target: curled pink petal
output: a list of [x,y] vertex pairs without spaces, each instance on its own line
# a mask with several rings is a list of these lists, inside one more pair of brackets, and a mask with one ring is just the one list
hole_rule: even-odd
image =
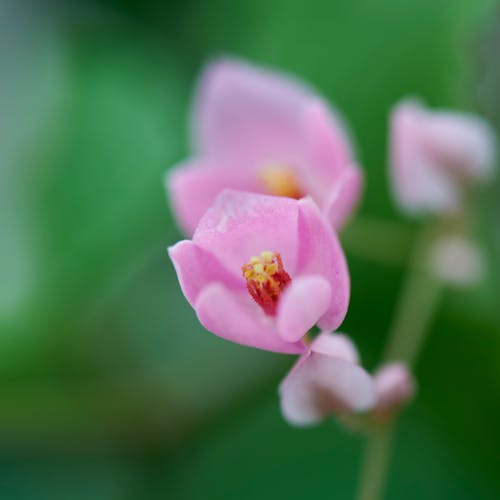
[[202,290],[198,297],[195,307],[200,322],[206,329],[223,338],[236,343],[271,351],[292,354],[301,354],[307,349],[302,341],[287,342],[277,335],[273,321],[264,314],[254,302],[248,301],[246,295],[237,294],[218,283],[213,283]]
[[325,181],[333,182],[341,171],[353,162],[354,158],[353,149],[346,131],[345,125],[342,124],[342,119],[336,114],[334,115],[331,109],[321,100],[317,100],[310,103],[305,110],[305,122],[309,167]]
[[363,176],[359,168],[351,165],[347,167],[339,174],[338,178],[333,187],[327,195],[324,207],[324,212],[334,228],[338,230],[343,227],[347,220],[352,214],[356,208],[360,198],[363,188]]
[[186,234],[192,236],[197,225],[205,211],[213,202],[219,193],[226,188],[237,189],[251,191],[256,191],[258,187],[255,177],[242,170],[235,169],[205,161],[197,161],[179,165],[168,172],[166,176],[166,184],[169,194],[169,199],[180,226]]
[[377,400],[374,410],[374,414],[378,416],[388,416],[392,414],[409,401],[411,400],[415,392],[415,382],[405,363],[393,362],[382,366],[374,375],[374,381]]
[[307,170],[304,174],[304,181],[307,187],[306,191],[312,196],[327,216],[335,229],[341,228],[357,206],[362,193],[363,177],[361,170],[353,164],[353,155],[351,146],[339,119],[335,119],[328,108],[320,101],[309,106],[306,115],[306,119],[308,142],[308,159]]
[[330,304],[328,308],[318,321],[318,326],[325,330],[335,330],[342,322],[347,312],[350,293],[350,281],[345,257],[335,234],[321,215],[317,206],[309,199],[303,199],[299,202],[298,235],[298,271],[302,274],[314,274],[321,275],[331,283],[331,295]]
[[190,304],[194,305],[198,295],[205,286],[215,281],[222,282],[231,290],[244,290],[244,285],[239,276],[232,273],[211,253],[199,247],[190,241],[184,239],[168,249],[169,255],[174,265],[182,291]]
[[315,338],[310,347],[315,352],[338,358],[354,364],[359,364],[359,354],[353,342],[346,336],[340,333],[332,334],[329,332],[322,332]]
[[283,339],[289,342],[297,341],[303,337],[304,333],[314,326],[318,320],[325,312],[329,306],[331,295],[331,287],[328,281],[320,276],[311,275],[296,278],[288,288],[284,292],[279,304],[277,322],[277,328],[280,335]]
[[[280,387],[281,408],[284,418],[293,425],[310,425],[316,423],[329,416],[336,414],[340,415],[369,410],[375,404],[375,392],[372,378],[360,367],[356,364],[336,356],[317,351],[311,345],[311,351],[302,356],[283,381]],[[319,344],[321,348],[325,347],[326,342],[324,338]]]

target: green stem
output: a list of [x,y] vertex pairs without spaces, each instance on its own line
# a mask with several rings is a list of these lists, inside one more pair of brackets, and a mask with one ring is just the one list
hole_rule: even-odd
[[434,239],[434,231],[432,227],[424,227],[416,243],[396,309],[391,327],[386,349],[383,358],[386,361],[398,360],[406,363],[411,366],[415,364],[424,343],[432,319],[439,302],[443,288],[441,282],[433,275],[429,265],[429,250]]
[[[428,266],[429,250],[434,238],[434,231],[432,227],[425,226],[422,231],[416,243],[391,327],[386,350],[384,356],[385,361],[399,360],[413,366],[421,350],[434,313],[441,297],[442,287],[440,283],[432,274]],[[383,428],[374,430],[368,438],[361,473],[357,500],[378,500],[382,498],[390,458],[391,448],[394,432],[394,423],[389,422]]]
[[358,500],[373,500],[381,497],[384,487],[386,474],[390,457],[391,447],[394,433],[394,429],[392,425],[388,425],[373,432],[366,445],[362,466],[360,487],[357,496]]

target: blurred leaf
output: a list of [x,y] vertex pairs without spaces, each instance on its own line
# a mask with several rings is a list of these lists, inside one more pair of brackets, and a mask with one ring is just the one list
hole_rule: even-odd
[[[49,135],[47,131],[53,124],[52,118],[57,115],[64,89],[65,72],[63,67],[64,57],[59,34],[56,29],[54,16],[37,6],[32,6],[25,0],[17,2],[1,2],[0,7],[0,66],[2,74],[0,82],[0,200],[0,330],[7,335],[6,324],[12,321],[20,314],[34,288],[38,270],[41,266],[40,255],[42,229],[33,221],[36,210],[33,205],[33,186],[28,180],[38,166],[38,155]],[[27,15],[25,8],[32,7]]]
[[24,306],[25,312],[21,319],[25,331],[62,333],[82,312],[85,302],[95,301],[107,286],[111,286],[121,273],[128,273],[131,261],[155,244],[159,253],[164,253],[165,241],[161,241],[169,225],[162,179],[166,167],[182,155],[184,138],[186,97],[180,69],[168,55],[167,49],[129,31],[93,32],[90,40],[84,32],[72,36],[68,59],[64,106],[56,126],[52,123],[51,149],[44,155],[30,158],[38,167],[30,169],[24,180],[35,193],[36,202],[25,224],[34,228],[43,227],[43,247],[38,250],[40,259],[36,287]]

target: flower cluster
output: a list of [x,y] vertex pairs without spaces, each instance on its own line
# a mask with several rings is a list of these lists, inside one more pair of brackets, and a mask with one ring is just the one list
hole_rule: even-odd
[[[346,260],[337,235],[358,204],[362,188],[362,176],[343,120],[307,85],[289,77],[235,60],[222,60],[211,64],[202,76],[195,99],[192,132],[194,157],[171,169],[166,178],[167,190],[179,225],[191,239],[181,241],[168,249],[183,292],[205,329],[232,342],[276,352],[301,355],[280,386],[281,409],[286,420],[295,425],[308,425],[334,414],[346,419],[362,411],[370,423],[388,420],[415,394],[415,383],[405,364],[394,362],[382,366],[372,377],[360,366],[358,353],[348,337],[335,332],[343,321],[349,305],[350,283]],[[427,112],[418,102],[405,101],[396,108],[392,118],[391,168],[395,194],[401,206],[410,212],[456,210],[467,184],[485,178],[490,172],[494,155],[488,126],[471,116]],[[322,332],[311,341],[309,332],[315,326]]]

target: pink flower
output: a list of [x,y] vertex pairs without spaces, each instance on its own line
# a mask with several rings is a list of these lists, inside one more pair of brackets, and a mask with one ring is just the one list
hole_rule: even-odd
[[334,334],[327,332],[322,332],[312,343],[308,352],[300,357],[298,361],[283,381],[280,387],[281,408],[283,416],[292,425],[310,425],[316,423],[329,416],[336,414],[342,416],[371,409],[376,401],[375,388],[372,377],[358,365],[359,361],[357,350],[348,338],[340,334]]
[[362,185],[362,175],[355,162],[349,139],[340,119],[325,102],[303,83],[287,76],[231,59],[223,59],[212,63],[203,73],[194,104],[192,135],[194,157],[174,168],[167,176],[167,185],[173,209],[182,228],[188,235],[192,234],[202,216],[221,190],[227,188],[297,198],[310,195],[337,229],[343,224],[358,202]]
[[406,99],[396,106],[391,117],[391,169],[393,189],[396,199],[401,207],[409,213],[440,213],[453,212],[460,208],[466,184],[482,182],[491,176],[496,159],[493,133],[487,122],[480,118],[472,115],[450,111],[429,111],[418,100]]
[[388,419],[412,399],[415,393],[415,382],[413,377],[404,363],[396,362],[392,362],[384,365],[373,375],[377,402],[373,410],[373,417],[378,421]]
[[191,241],[184,240],[169,248],[169,254],[175,267],[183,293],[195,310],[200,321],[208,330],[223,338],[238,343],[272,351],[288,353],[303,353],[306,349],[301,337],[316,323],[322,328],[336,328],[343,320],[349,303],[350,283],[345,258],[336,236],[314,203],[308,197],[300,200],[226,190],[217,197],[215,202],[202,218]]
[[[308,425],[316,423],[331,415],[337,415],[345,425],[353,429],[363,429],[373,424],[386,421],[414,396],[415,383],[411,374],[403,363],[393,362],[382,366],[372,377],[359,366],[359,357],[355,345],[344,335],[327,332],[322,332],[312,343],[308,352],[301,356],[280,386],[281,408],[284,418],[292,425]],[[370,411],[361,416],[356,413]]]

